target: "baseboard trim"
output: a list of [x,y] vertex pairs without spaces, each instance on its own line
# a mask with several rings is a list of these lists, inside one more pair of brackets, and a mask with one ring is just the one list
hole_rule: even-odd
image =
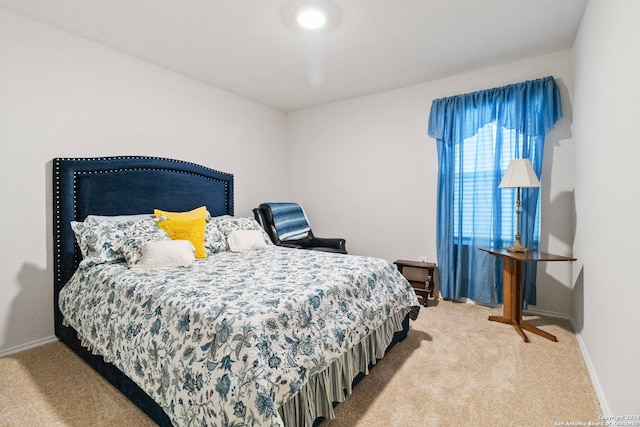
[[[570,316],[564,313],[543,310],[536,308],[528,308],[523,310],[523,314],[528,315],[538,315],[556,318],[562,318],[560,319],[570,320]],[[461,298],[458,302],[467,304],[476,305],[492,308],[498,308],[503,306],[503,304],[496,304],[484,303],[480,304],[473,300],[468,298]],[[439,298],[442,298],[441,294]]]
[[[538,315],[569,320],[570,320],[570,316],[564,313],[542,310],[535,308],[532,309],[528,308],[524,310],[523,309],[523,314],[528,315]],[[572,326],[573,328],[573,323]],[[575,327],[574,330],[575,332]]]
[[569,318],[572,327],[580,349],[583,359],[584,360],[591,379],[592,384],[599,402],[602,413],[605,416],[612,416],[612,414],[608,404],[596,371],[590,358],[585,344],[576,326],[573,318]]
[[56,336],[52,336],[17,346],[4,350],[0,351],[0,357],[8,356],[9,355],[27,350],[33,348],[53,342],[58,340]]

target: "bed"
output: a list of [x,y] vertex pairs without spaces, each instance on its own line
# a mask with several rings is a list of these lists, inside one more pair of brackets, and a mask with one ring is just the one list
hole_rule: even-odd
[[[257,233],[260,226],[251,218],[234,218],[233,175],[183,161],[153,157],[125,156],[97,158],[58,158],[53,160],[54,321],[56,335],[159,425],[226,425],[309,426],[334,416],[333,409],[393,344],[407,336],[409,319],[417,317],[420,307],[412,288],[392,264],[378,259],[270,246],[268,237],[256,248],[230,250],[226,239],[239,229]],[[205,229],[217,237],[207,241],[207,256],[186,267],[132,268],[120,258],[91,263],[78,245],[73,228],[89,215],[116,216],[152,213],[154,207],[173,212],[186,212],[203,205],[210,215]],[[150,219],[145,219],[125,230],[140,230]],[[121,256],[125,245],[109,252]]]

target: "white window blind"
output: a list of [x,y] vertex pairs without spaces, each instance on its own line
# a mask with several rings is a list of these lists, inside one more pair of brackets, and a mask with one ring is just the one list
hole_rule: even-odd
[[[497,127],[494,123],[490,123],[480,129],[477,134],[456,145],[455,152],[456,157],[454,195],[454,235],[459,243],[469,244],[472,235],[477,244],[485,245],[497,239],[507,242],[513,241],[516,231],[515,202],[517,189],[499,189],[498,185],[511,160],[519,157],[521,143],[515,131]],[[540,206],[538,202],[534,236],[534,240],[538,242],[539,230]],[[497,206],[493,202],[495,195],[499,196]]]

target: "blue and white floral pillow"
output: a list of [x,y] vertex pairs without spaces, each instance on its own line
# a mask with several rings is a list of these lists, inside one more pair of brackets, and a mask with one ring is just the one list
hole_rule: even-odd
[[128,227],[128,223],[104,222],[91,223],[72,221],[71,226],[82,254],[83,258],[82,264],[97,264],[120,261],[124,260],[124,256],[119,251],[120,245],[126,234]]
[[157,222],[153,219],[131,222],[125,232],[126,236],[119,247],[120,251],[130,268],[139,264],[142,257],[142,247],[146,242],[159,241],[166,241],[171,240],[167,233],[158,227]]
[[273,244],[261,225],[254,218],[243,217],[239,218],[226,216],[224,217],[213,217],[208,220],[205,237],[205,245],[208,255],[216,253],[230,250],[227,240],[233,231],[244,230],[255,230],[260,231],[264,240],[266,245],[272,246]]
[[205,231],[205,247],[208,257],[216,253],[222,252],[227,250],[227,245],[225,236],[221,232],[218,226],[218,222],[224,218],[218,217],[212,217],[207,220]]

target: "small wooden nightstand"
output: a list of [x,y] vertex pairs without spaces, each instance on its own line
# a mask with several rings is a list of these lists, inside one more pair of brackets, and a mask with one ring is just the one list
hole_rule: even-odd
[[397,260],[393,262],[397,267],[400,273],[404,275],[404,267],[408,267],[427,270],[427,278],[423,280],[408,279],[409,282],[414,289],[415,293],[423,299],[423,305],[427,307],[428,298],[433,297],[434,287],[434,272],[437,265],[433,263],[404,260]]

